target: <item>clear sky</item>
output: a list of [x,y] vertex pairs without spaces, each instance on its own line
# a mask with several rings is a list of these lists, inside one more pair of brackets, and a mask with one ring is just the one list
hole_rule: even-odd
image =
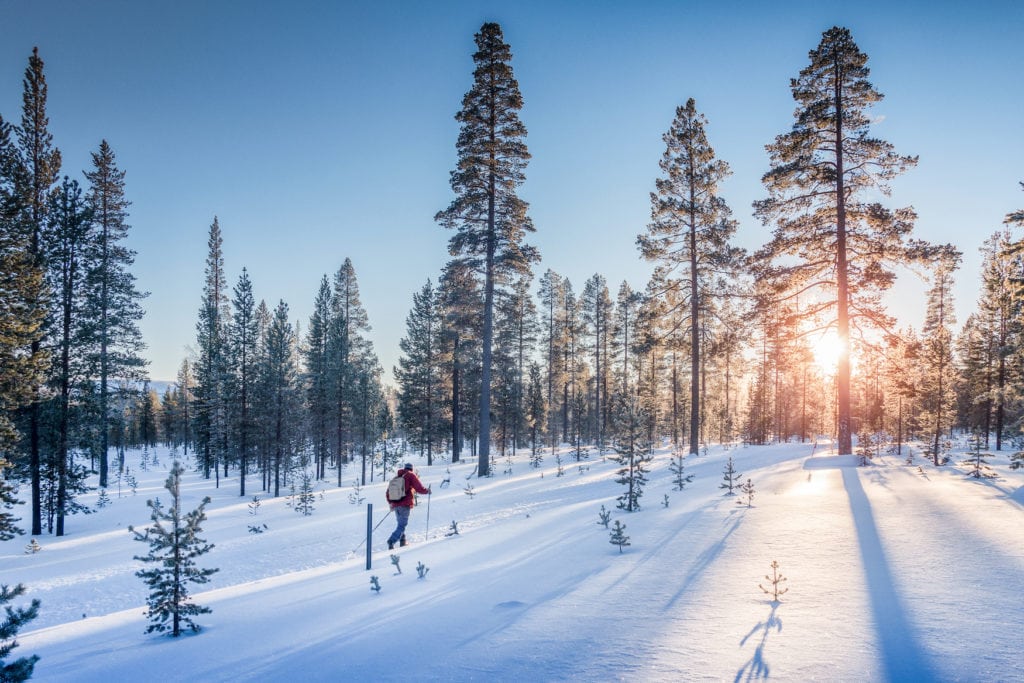
[[[195,336],[209,224],[219,216],[228,280],[235,283],[244,265],[271,309],[283,298],[305,330],[320,279],[351,257],[383,367],[394,366],[413,292],[441,272],[449,234],[432,220],[453,198],[447,179],[455,163],[456,113],[471,82],[473,35],[486,20],[501,23],[525,103],[522,113],[532,157],[521,196],[530,203],[542,265],[570,278],[578,292],[592,273],[604,274],[613,293],[623,279],[642,290],[652,268],[639,259],[634,240],[649,220],[649,199],[674,109],[692,96],[707,117],[710,143],[735,172],[721,189],[740,224],[738,243],[752,250],[765,242],[771,231],[751,217],[751,201],[766,196],[759,179],[769,166],[763,146],[791,126],[794,106],[788,85],[831,25],[847,26],[870,60],[871,80],[887,98],[876,107],[874,134],[893,143],[898,153],[920,155],[919,166],[895,182],[889,206],[914,206],[919,238],[958,244],[965,254],[957,292],[961,322],[977,298],[978,248],[1010,211],[1024,207],[1024,136],[1020,127],[1024,113],[1024,1],[957,2],[739,1],[419,2],[0,0],[0,115],[19,121],[23,73],[34,45],[46,63],[51,131],[64,156],[64,172],[80,179],[101,139],[109,141],[126,178],[139,286],[149,292],[143,326],[152,379],[172,379]],[[895,312],[919,326],[924,304],[919,285],[899,284],[892,300]]]

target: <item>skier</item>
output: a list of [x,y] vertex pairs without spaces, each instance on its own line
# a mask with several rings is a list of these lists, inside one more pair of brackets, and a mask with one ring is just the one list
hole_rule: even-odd
[[386,497],[397,518],[397,527],[388,539],[388,546],[389,550],[394,548],[396,541],[401,546],[405,546],[407,542],[404,533],[409,520],[411,510],[414,505],[414,492],[431,495],[431,488],[424,487],[414,471],[412,463],[406,463],[403,468],[398,470],[395,477],[390,481],[386,491]]

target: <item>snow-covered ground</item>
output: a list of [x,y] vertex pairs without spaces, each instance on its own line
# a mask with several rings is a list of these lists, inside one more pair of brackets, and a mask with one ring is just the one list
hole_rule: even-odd
[[[217,546],[199,564],[221,569],[193,598],[214,611],[198,618],[202,633],[176,638],[144,634],[146,586],[134,575],[147,548],[126,530],[148,525],[147,497],[170,497],[162,487],[172,458],[160,449],[158,466],[140,470],[141,453],[129,453],[128,463],[139,484],[134,496],[124,485],[105,510],[68,519],[68,536],[39,538],[43,551],[26,555],[27,536],[0,544],[0,584],[24,583],[42,605],[39,616],[23,630],[13,656],[40,655],[34,679],[42,681],[688,681],[693,680],[1024,681],[1024,473],[1009,471],[1005,454],[995,459],[999,480],[973,481],[958,467],[908,466],[894,456],[881,456],[868,468],[804,444],[712,450],[685,462],[695,479],[682,493],[672,490],[668,453],[658,452],[638,513],[616,509],[615,462],[593,455],[580,466],[564,453],[565,475],[560,477],[550,452],[538,471],[519,455],[508,476],[501,458],[494,478],[471,478],[472,464],[426,466],[414,459],[422,478],[436,493],[415,509],[398,576],[383,543],[394,519],[386,519],[374,536],[373,570],[365,569],[366,504],[349,502],[353,489],[324,485],[308,518],[263,493],[255,516],[231,477],[218,488],[190,470],[186,478],[184,509],[211,495],[203,536]],[[756,487],[752,508],[718,489],[727,456]],[[597,519],[602,503],[624,525],[631,544],[621,554]],[[775,604],[759,587],[776,559],[789,591]],[[386,510],[379,481],[361,490],[380,521]],[[370,589],[370,576],[379,576],[380,594]],[[455,520],[460,534],[445,535]],[[418,562],[430,571],[418,579]]]

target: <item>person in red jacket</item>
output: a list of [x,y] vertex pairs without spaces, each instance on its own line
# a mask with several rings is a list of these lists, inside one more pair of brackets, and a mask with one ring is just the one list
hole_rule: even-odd
[[430,495],[430,488],[424,487],[414,471],[411,463],[406,463],[403,468],[398,470],[395,477],[403,477],[405,484],[405,496],[397,500],[388,499],[391,509],[395,512],[397,520],[397,527],[388,539],[388,548],[393,549],[397,541],[402,547],[407,544],[404,532],[408,523],[411,511],[415,503],[414,492]]

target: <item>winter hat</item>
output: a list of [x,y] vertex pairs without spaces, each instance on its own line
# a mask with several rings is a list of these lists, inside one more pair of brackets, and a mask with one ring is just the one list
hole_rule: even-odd
[[407,463],[404,465],[404,469],[411,472],[412,470],[413,472],[413,466],[411,463]]

